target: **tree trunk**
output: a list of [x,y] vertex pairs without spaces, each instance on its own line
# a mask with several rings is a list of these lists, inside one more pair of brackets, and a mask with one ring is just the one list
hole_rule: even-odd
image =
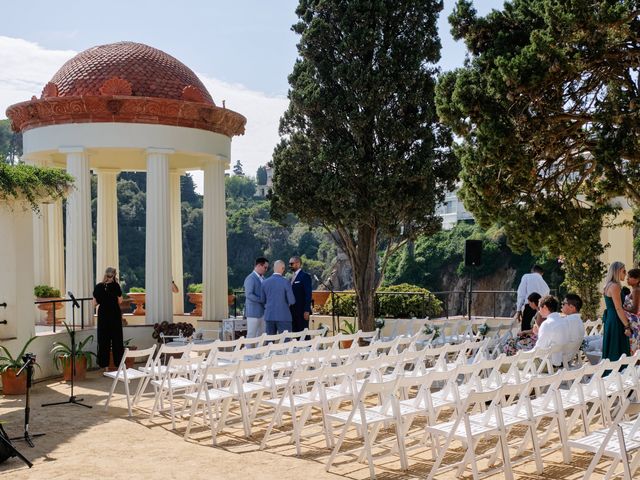
[[359,326],[363,331],[370,331],[374,329],[375,307],[375,294],[378,282],[377,273],[377,229],[368,225],[361,225],[356,240],[346,232],[339,232],[340,236],[346,243],[344,250],[349,258],[352,268]]

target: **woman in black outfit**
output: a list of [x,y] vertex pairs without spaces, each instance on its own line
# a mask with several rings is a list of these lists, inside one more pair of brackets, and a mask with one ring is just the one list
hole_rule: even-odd
[[102,282],[96,285],[93,292],[94,304],[98,306],[98,325],[97,329],[98,349],[97,359],[100,367],[105,369],[109,364],[109,355],[110,349],[113,353],[113,358],[115,366],[119,366],[124,352],[122,322],[122,314],[120,308],[120,303],[122,299],[122,293],[121,288],[117,281],[116,274],[116,270],[109,266],[105,271],[104,277]]

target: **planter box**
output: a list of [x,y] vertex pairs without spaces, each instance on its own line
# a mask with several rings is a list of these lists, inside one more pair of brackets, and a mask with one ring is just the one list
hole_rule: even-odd
[[[64,315],[62,311],[64,306],[63,302],[58,303],[51,303],[37,304],[38,309],[47,313],[45,321],[45,325],[53,325],[54,321],[53,314],[54,307],[55,305],[56,315],[55,321],[56,325],[62,325],[64,319]],[[36,301],[41,301],[62,300],[62,297],[48,298],[44,298],[36,297]]]

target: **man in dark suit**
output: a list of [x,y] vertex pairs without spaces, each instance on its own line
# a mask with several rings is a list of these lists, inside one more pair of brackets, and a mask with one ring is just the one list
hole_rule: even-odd
[[302,331],[309,326],[309,319],[311,311],[312,288],[312,284],[310,275],[301,269],[302,264],[300,257],[294,256],[288,261],[293,274],[291,278],[291,284],[295,299],[295,304],[291,306],[292,319],[294,332]]

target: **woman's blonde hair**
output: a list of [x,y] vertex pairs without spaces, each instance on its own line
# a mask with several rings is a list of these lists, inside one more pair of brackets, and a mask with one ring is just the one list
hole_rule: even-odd
[[604,289],[605,291],[610,283],[615,283],[620,285],[619,274],[620,270],[625,269],[625,263],[618,261],[614,261],[610,266],[606,275],[604,285],[605,283]]
[[116,275],[117,273],[115,268],[111,267],[107,267],[105,271],[103,279],[103,283],[106,283],[109,278],[113,278],[117,283],[117,279]]

